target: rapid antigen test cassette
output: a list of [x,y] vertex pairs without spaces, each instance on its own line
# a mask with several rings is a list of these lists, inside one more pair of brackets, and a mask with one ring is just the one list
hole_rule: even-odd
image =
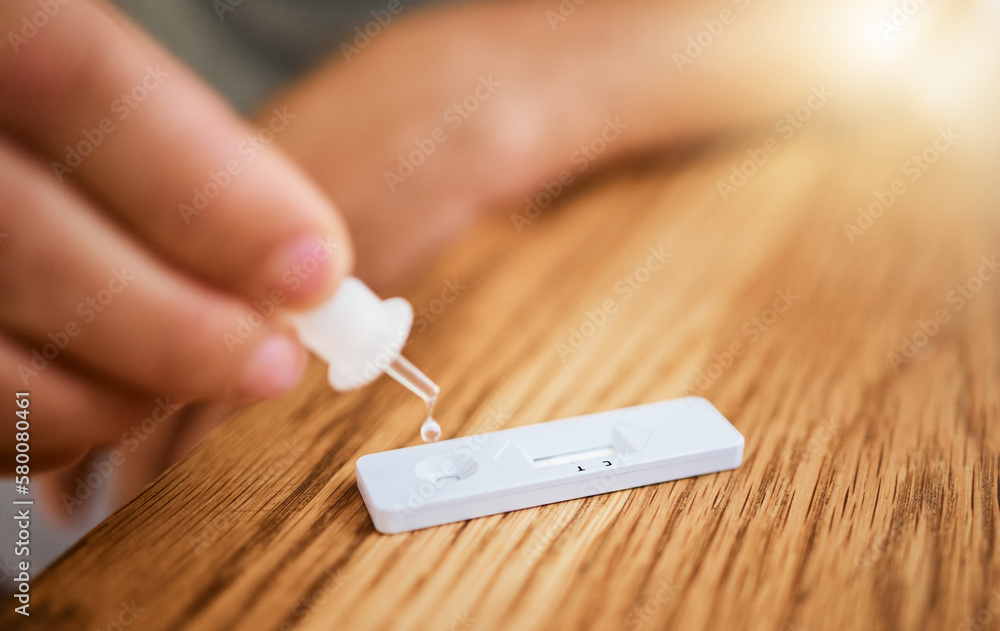
[[361,456],[356,462],[357,484],[377,530],[383,533],[398,533],[474,518],[736,468],[741,462],[745,438],[706,400],[697,396],[677,399]]

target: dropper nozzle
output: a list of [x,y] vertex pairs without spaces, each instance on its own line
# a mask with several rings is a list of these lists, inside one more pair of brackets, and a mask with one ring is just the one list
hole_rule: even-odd
[[402,355],[398,355],[387,365],[386,372],[398,382],[424,400],[430,413],[441,389]]
[[426,442],[435,442],[440,438],[441,432],[440,425],[433,418],[433,410],[440,388],[402,355],[398,355],[386,366],[386,372],[398,382],[423,399],[427,407],[428,414],[427,418],[421,427],[421,437]]
[[357,278],[348,277],[342,280],[340,287],[329,301],[312,310],[293,314],[291,318],[303,343],[328,363],[327,377],[332,387],[339,391],[349,391],[369,383],[385,372],[425,401],[429,415],[421,428],[421,435],[425,442],[437,441],[442,431],[431,415],[439,392],[438,386],[399,353],[408,336],[413,319],[413,310],[409,303],[400,297],[382,300]]

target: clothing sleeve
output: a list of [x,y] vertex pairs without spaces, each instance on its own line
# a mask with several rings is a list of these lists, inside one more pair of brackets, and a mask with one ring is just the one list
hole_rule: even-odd
[[350,45],[358,35],[356,28],[377,36],[392,27],[392,22],[415,11],[435,0],[168,0],[116,0],[117,4],[212,85],[242,112],[249,113],[276,90],[328,56],[338,54],[342,44]]

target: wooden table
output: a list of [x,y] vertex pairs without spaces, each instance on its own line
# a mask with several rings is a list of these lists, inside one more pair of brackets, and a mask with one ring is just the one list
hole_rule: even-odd
[[[287,397],[244,410],[126,507],[115,513],[36,581],[31,620],[48,628],[111,629],[128,606],[140,609],[131,629],[772,629],[1000,629],[1000,483],[1000,274],[990,270],[1000,254],[999,198],[982,177],[997,161],[984,159],[970,134],[938,144],[938,158],[912,182],[912,156],[933,149],[940,121],[913,124],[905,134],[866,131],[849,136],[832,118],[779,141],[775,152],[724,199],[719,186],[769,136],[767,131],[616,171],[562,196],[554,209],[518,228],[508,213],[497,214],[401,290],[426,316],[406,349],[409,357],[442,385],[440,417],[447,438],[694,394],[710,399],[747,438],[743,465],[737,470],[392,536],[375,533],[356,486],[353,461],[362,454],[416,444],[421,402],[387,378],[358,393],[337,395],[325,386],[320,365]],[[858,207],[870,207],[897,179],[902,189],[881,216],[859,222]],[[5,611],[4,628],[22,625]],[[651,253],[670,253],[661,265]]]

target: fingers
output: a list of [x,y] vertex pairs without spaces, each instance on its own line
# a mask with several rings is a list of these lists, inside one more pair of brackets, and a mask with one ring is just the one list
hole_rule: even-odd
[[[4,397],[0,409],[6,418],[14,418],[13,392],[30,392],[27,417],[32,471],[63,467],[81,459],[91,445],[115,441],[130,424],[150,414],[152,399],[119,390],[97,380],[66,371],[61,366],[51,365],[35,371],[40,365],[26,348],[5,336],[0,335],[0,388],[11,396]],[[4,474],[13,473],[7,470],[14,462],[14,431],[0,433],[0,461],[6,464]],[[99,410],[99,414],[80,414],[81,410]]]
[[[68,189],[50,186],[42,167],[0,141],[0,206],[3,210],[4,231],[9,234],[0,250],[0,327],[19,336],[39,375],[51,364],[65,368],[75,367],[139,391],[188,399],[244,400],[275,395],[293,386],[303,369],[306,356],[279,318],[262,316],[275,314],[281,300],[258,301],[256,309],[228,295],[201,285],[144,250],[128,235]],[[37,375],[22,370],[24,387],[30,387]]]
[[39,502],[44,503],[47,513],[65,527],[86,518],[93,518],[95,510],[113,511],[129,502],[183,456],[232,412],[232,406],[195,404],[187,405],[168,416],[151,415],[147,409],[147,417],[133,422],[116,441],[88,453],[78,462],[48,473],[31,481],[38,493]]
[[[326,297],[349,268],[352,255],[344,228],[330,203],[272,144],[274,138],[295,123],[296,113],[278,109],[258,129],[251,129],[174,60],[108,9],[84,1],[65,4],[32,39],[19,45],[0,48],[0,123],[14,129],[23,141],[46,156],[56,179],[79,184],[102,206],[166,257],[186,269],[249,298],[262,299],[279,290],[290,305],[312,304]],[[0,9],[0,31],[16,31],[24,16],[39,11],[35,0],[7,0]]]
[[[142,432],[141,425],[136,424],[137,434],[143,436],[144,440],[135,439],[127,443],[114,444],[111,449],[116,450],[113,479],[114,483],[112,494],[112,510],[116,510],[134,498],[165,471],[171,463],[167,461],[167,455],[174,436],[183,424],[185,409],[180,409],[171,416],[158,423],[155,429],[147,433]],[[109,450],[106,455],[100,456],[110,463],[111,452]]]

